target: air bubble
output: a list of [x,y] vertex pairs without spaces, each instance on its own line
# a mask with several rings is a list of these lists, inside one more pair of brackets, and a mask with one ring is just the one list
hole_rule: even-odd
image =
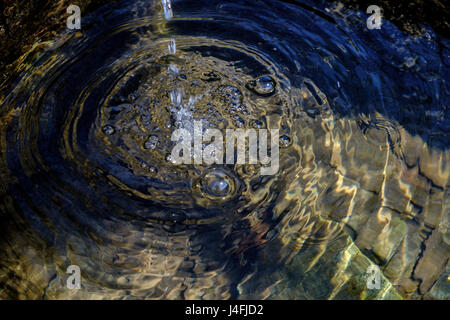
[[286,147],[290,144],[291,140],[287,135],[282,135],[280,138],[280,146],[282,147]]
[[202,182],[203,192],[211,196],[216,197],[225,197],[229,195],[233,188],[232,181],[228,175],[221,171],[217,170],[208,173],[203,177]]
[[263,76],[255,80],[253,80],[247,83],[246,87],[250,90],[259,95],[265,97],[272,95],[275,91],[276,83],[274,79],[272,77],[268,76]]
[[146,149],[152,149],[152,150],[156,148],[159,141],[159,138],[156,136],[150,136],[148,140],[145,142],[144,147]]
[[172,163],[172,164],[176,164],[176,159],[170,154],[169,153],[166,157],[166,161]]
[[242,94],[240,90],[236,87],[229,85],[223,85],[218,88],[218,92],[219,92],[223,100],[227,103],[229,103],[232,108],[235,108],[241,105],[242,101]]
[[104,134],[109,135],[111,135],[115,133],[115,128],[113,126],[107,125],[105,126],[104,126],[102,130]]
[[142,167],[140,168],[147,168],[148,166],[149,165],[145,162],[141,162],[140,166]]
[[263,126],[263,122],[259,121],[260,120],[255,120],[253,123],[253,127],[256,129],[261,129]]
[[243,127],[245,123],[243,119],[241,117],[237,116],[234,117],[234,122],[235,126],[239,128]]
[[407,57],[406,59],[405,57],[404,65],[409,68],[413,67],[416,63],[416,58],[411,57]]
[[128,98],[130,102],[134,102],[138,97],[138,94],[137,93],[133,93],[129,95]]

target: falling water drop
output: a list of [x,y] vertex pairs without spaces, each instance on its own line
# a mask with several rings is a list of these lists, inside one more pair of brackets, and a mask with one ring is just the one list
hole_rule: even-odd
[[162,0],[162,2],[165,18],[167,20],[169,20],[174,17],[173,16],[172,5],[170,0]]
[[169,54],[174,55],[175,55],[177,50],[176,48],[176,44],[175,39],[171,38],[173,39],[170,39],[170,42],[168,46],[169,52]]

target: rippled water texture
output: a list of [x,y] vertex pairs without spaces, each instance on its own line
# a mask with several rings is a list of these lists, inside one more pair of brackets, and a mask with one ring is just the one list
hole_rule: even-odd
[[[428,30],[423,36],[407,36],[385,20],[381,30],[369,30],[366,25],[367,14],[307,1],[237,1],[185,0],[172,2],[172,13],[165,11],[160,1],[126,1],[102,8],[82,19],[82,31],[65,31],[42,52],[31,52],[27,56],[39,56],[30,65],[2,99],[0,114],[0,211],[2,219],[0,238],[0,298],[134,298],[179,299],[203,298],[344,299],[449,298],[449,127],[449,41]],[[172,130],[185,127],[200,119],[207,128],[226,128],[280,129],[280,169],[276,175],[260,176],[258,165],[175,165],[170,158]],[[81,290],[66,289],[67,266],[78,265],[81,269]],[[366,270],[374,263],[382,269],[381,289],[368,289]]]

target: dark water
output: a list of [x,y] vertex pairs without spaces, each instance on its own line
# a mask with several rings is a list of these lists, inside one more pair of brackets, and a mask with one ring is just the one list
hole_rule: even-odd
[[[168,299],[215,298],[342,299],[449,298],[449,129],[449,41],[429,30],[422,36],[408,36],[385,20],[380,30],[369,30],[366,25],[367,14],[319,2],[301,1],[182,1],[172,1],[173,17],[167,15],[160,1],[126,1],[104,7],[82,19],[82,31],[65,31],[43,51],[26,55],[38,58],[22,61],[26,70],[6,94],[0,108],[0,210],[2,219],[0,265],[0,298],[164,298]],[[261,176],[255,165],[174,165],[170,160],[172,130],[187,126],[194,120],[202,120],[213,128],[267,128],[280,130],[280,170],[274,176]],[[367,267],[376,263],[383,273],[381,289],[366,288]],[[66,289],[67,266],[80,266],[82,290]]]

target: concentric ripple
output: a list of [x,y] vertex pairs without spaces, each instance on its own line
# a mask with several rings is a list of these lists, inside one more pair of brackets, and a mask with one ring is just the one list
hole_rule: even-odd
[[[63,32],[21,76],[2,101],[0,128],[2,214],[16,227],[8,226],[9,241],[2,244],[6,271],[16,275],[2,281],[11,289],[3,294],[17,297],[138,298],[338,298],[349,297],[382,298],[423,295],[433,291],[445,270],[449,252],[448,221],[448,116],[433,109],[448,107],[448,67],[442,63],[435,38],[405,36],[386,21],[382,30],[370,32],[361,20],[364,14],[299,1],[299,5],[277,1],[196,1],[181,0],[172,2],[173,18],[159,1],[126,1],[104,7],[85,18],[81,32]],[[258,165],[176,164],[171,160],[172,132],[180,127],[191,131],[193,122],[201,120],[205,129],[279,129],[280,169],[274,176],[260,176]],[[383,293],[366,292],[362,275],[371,263],[383,266]],[[65,289],[66,267],[77,264],[82,269],[82,290],[72,291]],[[416,70],[401,60],[416,53]],[[12,257],[20,252],[22,269],[16,269]],[[422,249],[432,240],[434,249]],[[427,123],[418,113],[428,114]],[[438,267],[428,271],[431,262]]]

